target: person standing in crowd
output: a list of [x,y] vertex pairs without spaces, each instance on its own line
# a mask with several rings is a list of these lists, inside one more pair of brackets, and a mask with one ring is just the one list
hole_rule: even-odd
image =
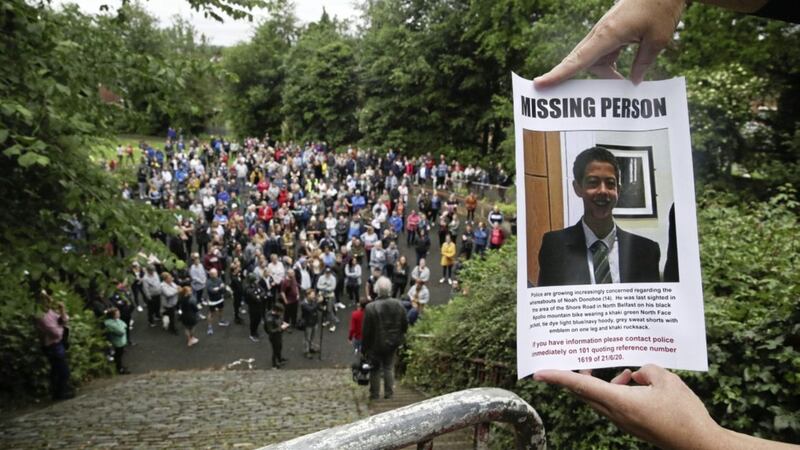
[[272,290],[271,295],[272,299],[277,299],[280,287],[283,280],[286,275],[286,269],[283,263],[279,259],[277,252],[273,252],[270,256],[270,262],[267,266],[267,275],[270,279],[269,282]]
[[288,271],[284,279],[281,284],[281,299],[285,309],[285,315],[283,320],[290,324],[289,332],[291,332],[291,327],[295,326],[297,321],[299,300],[299,286],[296,280],[294,271]]
[[504,221],[504,217],[503,213],[499,210],[499,205],[495,204],[490,212],[487,217],[488,224],[491,226],[496,225],[494,224],[502,225],[503,221]]
[[370,252],[370,258],[369,265],[371,269],[380,271],[381,273],[385,273],[387,261],[386,252],[381,241],[377,241],[373,246]]
[[203,300],[203,296],[207,282],[207,274],[205,269],[200,260],[200,253],[193,253],[191,259],[192,259],[192,263],[190,267],[191,287],[195,296],[195,299],[198,306],[202,304]]
[[72,398],[76,395],[70,383],[70,374],[67,351],[68,343],[68,326],[69,318],[64,303],[55,301],[48,292],[43,290],[39,296],[40,302],[44,312],[37,318],[37,327],[40,333],[43,351],[49,361],[51,369],[50,376],[51,395],[54,400],[60,400]]
[[392,398],[394,391],[394,371],[395,353],[404,340],[408,325],[406,311],[402,304],[396,299],[389,297],[391,290],[391,280],[381,276],[376,282],[376,300],[368,304],[364,310],[362,350],[373,368],[370,374],[370,399],[374,400],[380,397],[380,379],[383,378],[383,390],[385,399]]
[[175,316],[178,300],[178,294],[179,286],[174,281],[172,275],[168,272],[164,272],[161,276],[162,280],[161,285],[161,308],[163,312],[162,319],[164,323],[164,328],[169,330],[170,333],[177,335],[176,320]]
[[331,268],[327,267],[324,271],[323,275],[318,279],[316,287],[318,292],[326,305],[327,311],[326,319],[323,323],[323,327],[330,325],[329,331],[334,332],[339,321],[338,317],[336,315],[337,306],[335,303],[334,291],[336,286],[336,279],[332,272]]
[[362,334],[364,310],[367,304],[366,300],[363,300],[358,303],[357,309],[352,312],[350,322],[348,336],[348,340],[353,347],[355,352],[357,353],[361,352],[362,346],[363,334]]
[[450,215],[447,211],[443,211],[440,216],[438,222],[438,231],[439,243],[440,249],[444,242],[444,238],[448,232],[448,228],[450,221]]
[[504,231],[499,223],[493,223],[492,226],[489,237],[489,249],[498,249],[502,246],[505,241],[505,233]]
[[421,314],[423,310],[430,300],[430,292],[426,285],[421,279],[417,279],[413,285],[409,289],[407,294],[409,301],[416,302],[419,306],[419,313]]
[[478,201],[477,197],[473,191],[470,192],[464,201],[467,213],[466,220],[470,225],[474,223],[475,212],[477,208]]
[[427,231],[422,228],[420,228],[418,237],[415,246],[415,250],[417,258],[418,263],[425,258],[430,248],[431,242]]
[[104,327],[109,340],[114,349],[114,360],[117,374],[126,374],[130,373],[127,368],[123,366],[123,357],[127,343],[127,328],[125,324],[120,318],[120,312],[117,308],[113,307],[106,311],[106,319],[104,322]]
[[345,266],[345,285],[348,298],[351,305],[354,306],[358,304],[359,296],[359,291],[362,281],[362,271],[361,266],[357,263],[356,259],[351,257]]
[[448,284],[452,285],[452,268],[455,263],[456,249],[455,244],[452,240],[449,234],[445,236],[445,242],[442,247],[441,251],[441,255],[442,277],[439,282],[444,283],[446,279]]
[[160,307],[161,281],[157,273],[153,264],[149,264],[146,269],[146,272],[142,280],[143,291],[147,308],[147,315],[149,326],[153,327],[157,326],[158,321],[160,317]]
[[416,210],[412,210],[406,220],[406,244],[409,246],[414,245],[416,242],[417,232],[421,217],[417,214]]
[[240,316],[242,313],[242,306],[244,299],[244,275],[241,264],[240,259],[236,258],[231,262],[230,269],[230,287],[232,291],[233,299],[234,321],[235,324],[242,324],[243,322]]
[[180,288],[178,298],[178,308],[180,312],[180,319],[184,329],[187,340],[187,347],[191,347],[200,341],[194,336],[194,329],[198,322],[198,318],[199,306],[191,287],[185,286]]
[[304,298],[301,304],[301,313],[304,335],[303,339],[304,347],[304,356],[309,359],[312,359],[312,354],[318,351],[313,344],[315,333],[319,319],[321,299],[317,295],[315,290],[310,289],[304,294]]
[[471,225],[467,224],[465,228],[464,232],[461,236],[461,242],[459,248],[459,255],[462,260],[468,260],[471,258],[474,246],[474,233]]
[[131,283],[132,299],[138,311],[142,313],[143,309],[141,302],[144,297],[142,285],[142,279],[144,275],[144,272],[137,261],[133,261],[130,270],[130,275],[132,276]]
[[411,275],[411,279],[415,282],[420,280],[424,283],[428,282],[430,278],[430,269],[427,265],[424,258],[419,261],[417,266],[412,270]]
[[261,322],[264,317],[268,294],[267,290],[263,288],[259,280],[258,274],[251,272],[248,276],[248,281],[245,292],[245,300],[248,306],[249,326],[250,332],[249,339],[254,342],[259,342],[259,335],[258,328]]
[[289,324],[283,321],[284,309],[283,304],[276,303],[266,317],[265,322],[265,330],[269,339],[272,351],[271,363],[273,369],[279,369],[289,360],[282,357],[282,342],[283,332],[289,328]]
[[483,257],[488,244],[489,236],[485,223],[481,221],[478,225],[473,234],[475,249],[475,253],[479,256]]
[[111,296],[110,301],[111,305],[119,310],[120,314],[120,318],[125,324],[127,345],[133,345],[130,335],[133,321],[132,316],[134,308],[126,285],[123,281],[117,284],[115,292]]
[[409,280],[409,269],[406,257],[403,255],[398,258],[393,270],[391,279],[393,287],[391,296],[394,298],[398,298],[404,292]]
[[207,335],[214,335],[213,323],[216,318],[219,327],[226,327],[230,324],[223,319],[225,284],[219,276],[216,268],[212,268],[207,275],[209,275],[206,286],[206,290],[208,298],[209,309]]

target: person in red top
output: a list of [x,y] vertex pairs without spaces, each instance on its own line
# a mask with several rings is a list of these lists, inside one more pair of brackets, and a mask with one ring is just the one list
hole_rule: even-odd
[[503,245],[505,238],[505,234],[501,227],[499,223],[494,223],[492,226],[492,230],[490,231],[489,246],[490,249],[499,249]]
[[267,227],[273,217],[274,213],[271,207],[267,203],[266,201],[262,201],[257,211],[257,215],[258,219],[262,221]]
[[260,194],[264,192],[269,189],[270,185],[268,181],[265,178],[261,177],[257,184],[257,189]]
[[356,310],[351,315],[348,338],[348,340],[353,346],[356,353],[361,352],[362,342],[363,337],[362,332],[363,327],[364,309],[367,303],[366,299],[361,299]]
[[[43,350],[51,365],[50,379],[53,398],[57,400],[72,398],[76,395],[70,384],[70,372],[66,350],[67,344],[64,340],[69,318],[63,303],[56,301],[44,290],[39,294],[43,312],[37,319],[37,327],[40,332]],[[361,335],[361,329],[359,324],[359,340]]]
[[415,238],[419,224],[421,219],[416,210],[412,210],[407,219],[406,223],[407,245],[411,245],[416,242],[416,238]]
[[295,271],[289,270],[280,285],[280,293],[282,302],[285,306],[284,317],[284,321],[290,324],[291,328],[295,326],[297,321],[299,298],[299,286],[295,278]]
[[288,192],[285,186],[283,186],[280,190],[278,196],[278,201],[279,205],[283,206],[288,200]]

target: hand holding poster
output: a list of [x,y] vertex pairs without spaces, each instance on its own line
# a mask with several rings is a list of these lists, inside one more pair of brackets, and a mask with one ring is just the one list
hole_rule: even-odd
[[531,81],[513,75],[517,180],[517,210],[526,212],[519,217],[517,328],[518,377],[522,378],[540,369],[584,369],[619,366],[639,366],[650,363],[676,369],[707,370],[707,360],[691,153],[685,85],[683,78],[634,85],[627,81],[608,80],[570,81],[554,88],[536,91]]

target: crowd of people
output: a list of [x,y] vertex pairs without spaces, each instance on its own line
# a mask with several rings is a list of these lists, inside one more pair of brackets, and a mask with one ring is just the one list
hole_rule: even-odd
[[[137,188],[124,184],[121,196],[175,212],[175,232],[160,236],[177,259],[186,263],[170,271],[156,258],[139,255],[132,260],[128,280],[121,281],[112,299],[96,299],[95,312],[125,322],[129,341],[133,309],[146,310],[148,324],[176,334],[181,324],[188,348],[199,343],[202,331],[195,330],[202,321],[209,337],[218,328],[249,321],[249,339],[258,343],[262,325],[273,348],[272,366],[279,369],[286,361],[281,352],[283,332],[296,328],[304,331],[304,357],[313,358],[318,349],[319,332],[334,332],[351,308],[348,337],[356,351],[362,350],[362,321],[367,304],[377,298],[376,284],[382,276],[389,282],[391,297],[402,300],[410,325],[421,317],[431,297],[429,286],[437,281],[449,289],[458,289],[458,273],[463,261],[503,245],[507,236],[503,223],[509,221],[496,205],[486,217],[477,214],[479,199],[477,184],[486,181],[510,182],[510,178],[500,166],[491,171],[434,156],[409,157],[392,150],[380,153],[352,148],[336,153],[324,143],[280,143],[269,138],[249,138],[238,144],[219,139],[186,141],[171,128],[162,149],[141,142],[138,150],[119,146],[117,165],[129,164],[141,155],[136,168]],[[432,277],[428,259],[433,245],[440,249],[439,274]],[[460,201],[451,191],[458,187],[474,188]],[[119,350],[114,351],[119,371],[124,373]],[[408,247],[417,258],[410,260],[401,250]]]

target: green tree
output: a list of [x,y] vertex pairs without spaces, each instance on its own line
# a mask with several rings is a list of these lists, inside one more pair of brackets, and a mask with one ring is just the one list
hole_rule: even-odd
[[[151,236],[157,232],[171,232],[174,219],[168,213],[119,198],[120,180],[102,169],[102,158],[93,151],[98,136],[110,136],[119,107],[102,102],[97,86],[114,86],[125,70],[134,70],[117,51],[123,48],[112,27],[104,26],[109,19],[83,15],[74,6],[56,13],[45,2],[34,6],[23,0],[9,0],[0,9],[0,99],[0,196],[3,200],[0,216],[3,226],[0,230],[0,333],[5,337],[0,344],[0,358],[7,363],[0,372],[1,394],[10,395],[41,391],[46,375],[42,359],[30,351],[35,338],[30,322],[36,311],[35,298],[42,286],[55,288],[56,298],[68,302],[73,316],[73,347],[71,351],[74,378],[83,379],[106,371],[96,345],[103,340],[91,314],[81,312],[82,303],[93,295],[105,296],[122,277],[126,263],[108,251],[110,245],[156,254],[170,267],[174,261],[165,247]],[[238,5],[247,0],[229,0],[227,4]],[[75,224],[80,223],[81,232],[76,232]]]
[[356,67],[353,39],[344,35],[345,24],[332,20],[325,11],[318,22],[310,24],[301,32],[298,40],[287,55],[284,63],[286,76],[282,97],[282,106],[280,110],[286,121],[287,137],[308,140],[324,140],[334,145],[356,142],[358,138],[356,111],[358,104]]
[[224,97],[225,114],[234,131],[241,136],[261,136],[266,131],[278,132],[283,124],[283,116],[280,109],[285,77],[283,61],[296,37],[296,19],[293,13],[291,3],[275,2],[270,5],[271,17],[259,25],[251,41],[227,49],[223,52],[222,67],[230,75],[225,84]]

